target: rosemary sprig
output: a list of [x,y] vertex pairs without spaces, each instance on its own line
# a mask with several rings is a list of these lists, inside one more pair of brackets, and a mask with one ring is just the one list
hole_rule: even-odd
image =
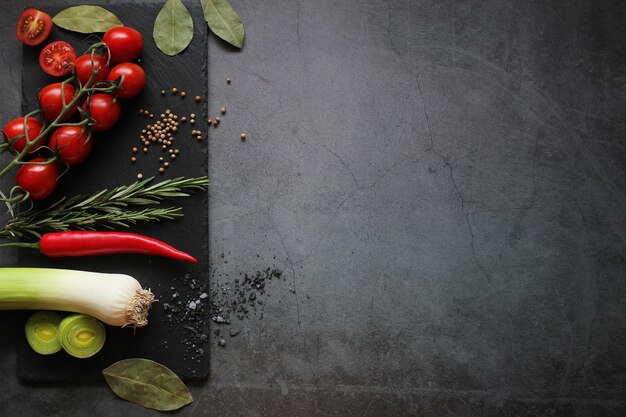
[[182,216],[181,207],[171,207],[161,208],[151,207],[138,210],[129,210],[128,206],[142,206],[159,204],[163,201],[188,196],[193,192],[205,189],[208,185],[207,177],[189,178],[180,177],[149,185],[153,178],[136,182],[130,185],[117,187],[111,190],[103,190],[91,195],[81,195],[61,200],[44,209],[29,211],[12,218],[7,223],[0,231],[0,238],[15,238],[30,237],[39,238],[44,233],[54,231],[110,229],[122,227],[128,227],[142,221],[158,221],[172,219]]

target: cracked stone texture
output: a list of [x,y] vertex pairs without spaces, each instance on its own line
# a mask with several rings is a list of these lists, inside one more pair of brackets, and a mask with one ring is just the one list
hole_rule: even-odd
[[[625,8],[618,1],[347,1],[230,0],[246,25],[246,43],[239,53],[212,38],[209,45],[209,112],[228,107],[219,128],[210,130],[210,256],[219,273],[256,270],[269,258],[285,271],[287,282],[270,284],[263,317],[235,323],[241,334],[211,352],[211,378],[191,388],[196,401],[178,414],[184,416],[392,416],[413,415],[468,416],[623,416],[626,412],[626,285],[626,144],[626,55]],[[0,405],[5,415],[152,415],[115,398],[101,383],[88,386],[31,386],[16,380],[14,342],[3,337],[0,341]],[[7,40],[1,52],[2,120],[15,116],[20,98],[20,46],[12,42],[14,17],[27,2],[7,1],[0,34]],[[2,265],[12,264],[11,252],[2,251]],[[6,335],[13,325],[3,319]]]

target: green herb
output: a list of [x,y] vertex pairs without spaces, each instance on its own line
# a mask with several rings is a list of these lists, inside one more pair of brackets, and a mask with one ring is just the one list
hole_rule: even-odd
[[242,48],[244,37],[244,27],[239,17],[226,0],[201,0],[204,16],[209,27],[215,35],[234,46],[238,48]]
[[159,13],[155,21],[153,31],[153,37],[158,48],[167,55],[173,56],[181,52],[188,46],[192,39],[193,35],[193,19],[184,5],[180,0],[168,0]]
[[188,389],[176,374],[164,366],[153,361],[139,358],[120,360],[103,371],[104,379],[115,394],[124,399],[147,408],[163,411],[175,410],[191,403],[193,399]]
[[83,5],[66,8],[51,19],[59,27],[72,31],[83,33],[92,33],[105,32],[114,27],[123,26],[123,23],[113,14],[107,10],[99,6]]
[[140,221],[157,221],[176,218],[182,216],[181,207],[165,208],[152,207],[139,210],[128,210],[129,206],[143,206],[157,204],[165,200],[189,196],[190,193],[205,189],[208,185],[208,177],[188,178],[179,177],[150,185],[152,178],[136,182],[127,186],[122,186],[109,190],[103,190],[91,195],[84,196],[80,195],[67,199],[63,199],[43,209],[26,212],[10,219],[0,231],[0,238],[31,237],[40,238],[43,233],[57,231],[111,229],[119,227],[128,227]]

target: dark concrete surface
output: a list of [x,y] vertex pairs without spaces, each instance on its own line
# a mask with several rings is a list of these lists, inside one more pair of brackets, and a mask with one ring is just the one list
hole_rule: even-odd
[[[626,176],[626,12],[622,1],[353,1],[231,0],[247,27],[244,51],[236,52],[212,38],[209,44],[209,112],[228,106],[220,127],[210,132],[210,254],[217,281],[273,263],[284,269],[286,280],[268,283],[262,319],[254,317],[229,326],[242,331],[222,348],[213,342],[210,379],[191,388],[196,400],[178,416],[626,416]],[[153,414],[115,398],[103,384],[34,386],[21,384],[15,376],[15,341],[6,336],[0,339],[0,415],[99,416]],[[14,17],[25,2],[3,2],[5,21],[1,23],[2,119],[14,118],[20,99],[20,46],[12,41]],[[3,319],[3,335],[12,332],[12,324]],[[3,250],[2,265],[15,261]],[[245,143],[237,139],[240,131],[249,135]]]

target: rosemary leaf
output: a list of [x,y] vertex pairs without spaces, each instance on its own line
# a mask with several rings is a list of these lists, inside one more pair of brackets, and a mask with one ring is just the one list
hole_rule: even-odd
[[38,238],[44,233],[56,231],[109,229],[129,227],[139,222],[159,221],[174,219],[183,215],[181,207],[148,207],[138,210],[128,209],[128,207],[138,207],[159,204],[164,201],[187,196],[191,193],[205,189],[209,183],[207,177],[189,178],[181,177],[151,184],[153,178],[108,190],[102,190],[91,195],[81,195],[62,199],[43,209],[26,211],[10,219],[0,231],[0,238],[21,238],[25,237]]

